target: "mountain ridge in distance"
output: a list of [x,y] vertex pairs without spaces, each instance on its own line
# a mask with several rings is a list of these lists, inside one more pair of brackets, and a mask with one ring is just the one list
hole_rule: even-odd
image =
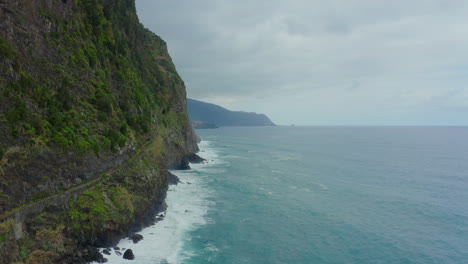
[[206,124],[210,124],[221,127],[222,126],[276,126],[265,114],[259,114],[252,112],[236,111],[232,111],[217,105],[210,103],[204,102],[197,100],[187,98],[187,105],[188,109],[189,117],[192,122],[201,122]]

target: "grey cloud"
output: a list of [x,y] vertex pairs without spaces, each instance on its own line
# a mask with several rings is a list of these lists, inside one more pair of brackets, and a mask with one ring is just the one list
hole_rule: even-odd
[[[323,1],[313,0],[267,1],[227,0],[219,1],[207,0],[189,1],[137,0],[137,7],[142,23],[167,41],[171,54],[179,72],[186,83],[189,97],[208,100],[235,109],[264,112],[280,123],[317,124],[332,120],[338,123],[358,123],[359,118],[370,111],[385,112],[390,120],[398,120],[398,112],[402,115],[402,122],[410,123],[406,116],[420,116],[427,112],[443,108],[441,101],[447,101],[446,105],[467,106],[466,89],[466,78],[456,77],[465,75],[468,62],[468,35],[465,28],[468,23],[468,2],[460,0],[446,1],[435,0],[395,1],[371,0],[337,0]],[[448,89],[462,89],[458,96],[442,96]],[[360,118],[363,124],[375,122],[370,119]],[[404,115],[405,110],[418,112],[413,115]],[[289,119],[284,112],[279,106],[288,109]]]

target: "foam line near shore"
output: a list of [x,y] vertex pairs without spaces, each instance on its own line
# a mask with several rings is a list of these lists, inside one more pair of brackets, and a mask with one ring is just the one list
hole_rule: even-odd
[[104,255],[108,262],[113,264],[128,263],[136,264],[163,263],[177,264],[182,262],[185,256],[189,256],[194,253],[188,252],[183,252],[184,244],[191,239],[189,233],[199,227],[208,223],[207,213],[212,203],[208,200],[212,193],[207,185],[208,181],[202,171],[208,170],[219,162],[217,154],[210,146],[210,142],[203,141],[199,145],[201,152],[198,154],[208,162],[201,164],[191,164],[192,169],[185,171],[170,171],[179,177],[180,181],[179,185],[171,185],[168,190],[166,199],[167,209],[163,214],[165,218],[137,233],[145,238],[135,245],[129,238],[122,239],[117,246],[120,248],[120,253],[123,254],[126,249],[132,249],[135,256],[135,260],[126,260],[116,254],[115,250],[111,249],[111,255]]

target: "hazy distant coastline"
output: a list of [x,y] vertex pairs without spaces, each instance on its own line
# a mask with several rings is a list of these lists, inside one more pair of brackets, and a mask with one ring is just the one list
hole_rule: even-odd
[[259,114],[251,112],[235,111],[231,111],[220,106],[192,99],[187,99],[188,112],[190,120],[197,125],[196,128],[212,128],[224,126],[276,126],[265,114]]

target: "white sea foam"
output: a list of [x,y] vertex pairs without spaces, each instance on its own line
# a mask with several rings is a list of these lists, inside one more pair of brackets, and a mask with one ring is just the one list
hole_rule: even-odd
[[321,183],[317,182],[310,182],[313,184],[318,186],[322,189],[324,190],[328,190],[328,187],[325,185]]
[[184,243],[191,240],[189,233],[197,228],[210,222],[206,215],[208,210],[213,204],[208,199],[212,194],[207,185],[207,180],[202,172],[208,170],[216,165],[220,163],[217,153],[210,147],[210,142],[203,141],[198,145],[202,151],[200,155],[208,161],[202,164],[191,164],[192,169],[187,171],[171,171],[180,178],[181,183],[175,186],[170,186],[167,193],[166,202],[168,206],[164,219],[151,226],[144,229],[139,233],[145,238],[136,245],[130,239],[126,238],[121,240],[118,245],[122,254],[124,253],[123,248],[132,250],[135,256],[135,261],[126,260],[119,256],[112,250],[110,256],[104,255],[112,264],[129,263],[135,264],[160,263],[174,264],[179,263],[185,258],[195,253],[187,251],[182,252]]

